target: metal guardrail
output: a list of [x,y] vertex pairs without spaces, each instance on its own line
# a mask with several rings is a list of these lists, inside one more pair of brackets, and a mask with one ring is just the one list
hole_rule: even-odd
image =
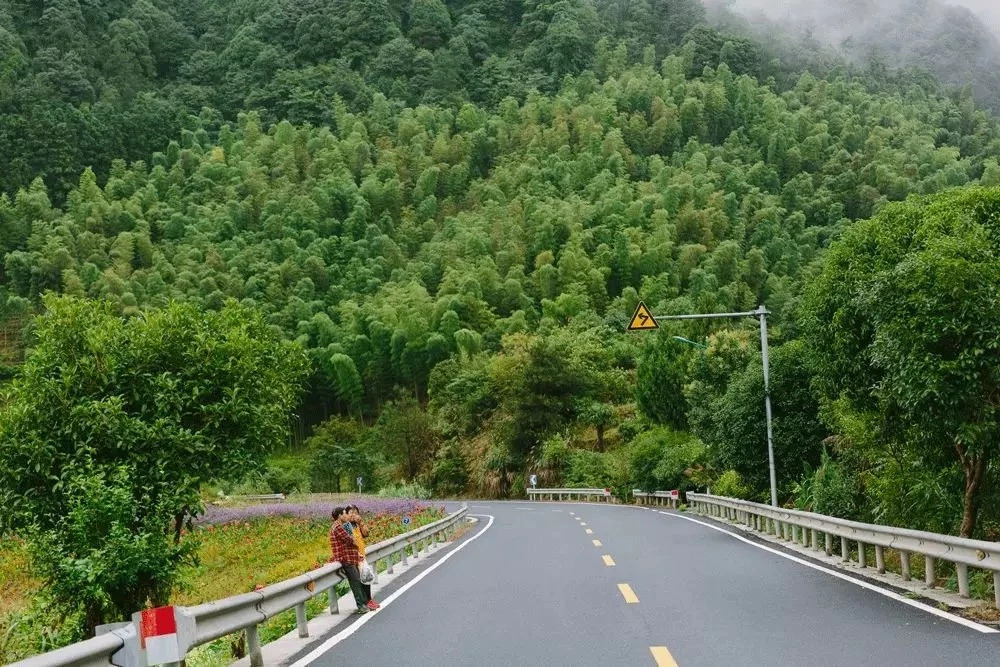
[[257,494],[249,495],[231,496],[227,497],[227,500],[248,501],[284,501],[286,498],[285,494],[281,493],[277,493],[275,494]]
[[968,571],[969,566],[993,572],[996,607],[1000,607],[1000,542],[982,541],[922,531],[857,522],[798,510],[777,508],[747,501],[704,494],[687,493],[688,507],[701,514],[743,524],[752,529],[820,551],[819,535],[823,536],[823,549],[829,557],[833,552],[833,538],[839,538],[842,561],[850,561],[850,541],[858,544],[858,566],[867,567],[865,545],[874,545],[877,572],[885,573],[884,549],[889,548],[899,553],[903,580],[910,581],[910,554],[922,555],[925,560],[925,585],[933,589],[935,578],[935,559],[955,563],[960,596],[970,598]]
[[529,500],[545,500],[547,495],[549,500],[563,500],[563,498],[584,498],[588,500],[596,497],[599,501],[616,502],[610,492],[611,491],[601,488],[528,488],[527,492]]
[[639,489],[633,489],[633,495],[637,500],[639,505],[668,506],[676,510],[679,499],[679,491],[675,490],[669,491],[656,491],[651,493],[643,492]]
[[[331,613],[339,614],[338,599],[334,586],[342,580],[340,563],[333,562],[302,575],[270,585],[260,590],[190,607],[175,607],[193,631],[193,640],[185,650],[245,630],[249,657],[253,667],[260,667],[264,665],[257,628],[259,624],[284,611],[295,608],[299,637],[309,637],[305,605],[308,600],[324,592],[328,592]],[[89,667],[139,664],[138,638],[134,621],[125,627],[103,635],[15,663],[9,667]],[[377,573],[379,563],[385,563],[387,573],[392,574],[395,564],[408,565],[408,549],[412,549],[412,558],[418,558],[421,552],[427,553],[440,542],[450,538],[459,522],[467,516],[468,508],[464,505],[459,511],[428,525],[369,546],[365,555]]]

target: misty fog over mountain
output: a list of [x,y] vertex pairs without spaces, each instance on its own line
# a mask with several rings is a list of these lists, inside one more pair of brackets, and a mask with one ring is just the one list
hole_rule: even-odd
[[794,37],[811,44],[825,44],[856,63],[866,64],[874,59],[892,67],[917,67],[933,72],[946,87],[953,88],[971,84],[976,100],[1000,112],[1000,3],[990,0],[705,0],[716,20],[729,27],[742,28],[760,37],[775,36]]

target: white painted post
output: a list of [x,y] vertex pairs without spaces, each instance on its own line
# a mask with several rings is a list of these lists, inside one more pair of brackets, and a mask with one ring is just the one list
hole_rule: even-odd
[[841,541],[842,561],[847,562],[849,561],[849,547],[848,543],[847,538],[842,536]]
[[1000,609],[1000,572],[994,570],[993,575],[993,579],[995,595],[995,606]]
[[959,588],[959,593],[962,598],[970,598],[968,572],[968,566],[963,563],[956,563],[956,570]]
[[934,588],[935,581],[934,564],[934,557],[925,554],[925,584],[927,588]]
[[858,559],[859,567],[863,569],[866,568],[866,564],[865,557],[866,557],[865,550],[865,543],[858,541]]
[[885,573],[884,552],[884,548],[880,545],[875,545],[876,561],[876,565],[878,573],[883,574]]
[[250,660],[251,667],[264,667],[264,662],[263,660],[257,626],[253,625],[245,628],[245,633],[248,653]]
[[902,577],[904,581],[911,581],[910,559],[910,553],[905,551],[900,551],[901,569]]
[[825,533],[825,552],[827,556],[832,556],[832,535],[829,533]]
[[335,586],[330,586],[327,591],[329,607],[331,614],[339,614],[339,605],[338,596],[336,592]]
[[297,624],[298,634],[299,638],[305,638],[309,637],[308,625],[306,611],[306,606],[304,602],[295,606]]

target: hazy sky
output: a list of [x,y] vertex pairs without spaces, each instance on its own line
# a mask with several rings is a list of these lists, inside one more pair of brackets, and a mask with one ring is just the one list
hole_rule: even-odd
[[[978,14],[994,33],[1000,36],[1000,0],[939,0],[944,4],[963,6],[968,8]],[[759,9],[775,18],[784,17],[790,13],[794,13],[795,6],[802,4],[799,0],[714,0],[720,4],[731,4],[736,7],[751,9]],[[826,0],[820,3],[813,0],[812,4],[826,7],[831,10],[836,11],[837,6],[846,3],[836,0]],[[880,3],[883,7],[893,5],[892,0],[887,0]]]
[[1000,35],[1000,0],[953,0],[947,4],[953,4],[965,6],[971,9],[981,16],[986,23],[993,29],[994,33]]

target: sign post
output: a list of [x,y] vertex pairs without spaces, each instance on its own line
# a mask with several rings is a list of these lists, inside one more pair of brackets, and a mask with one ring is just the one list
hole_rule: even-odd
[[[759,319],[764,385],[764,396],[771,493],[771,505],[777,508],[777,500],[776,477],[773,447],[772,412],[769,382],[769,355],[768,338],[766,317],[769,313],[763,304],[757,310],[746,312],[702,314],[660,316],[655,319],[644,303],[640,302],[628,327],[628,331],[654,330],[659,327],[657,320],[677,320],[750,317]],[[679,339],[689,343],[686,339]]]
[[358,488],[358,492],[360,495],[362,491],[363,481],[363,477],[359,475],[356,479],[356,481]]

